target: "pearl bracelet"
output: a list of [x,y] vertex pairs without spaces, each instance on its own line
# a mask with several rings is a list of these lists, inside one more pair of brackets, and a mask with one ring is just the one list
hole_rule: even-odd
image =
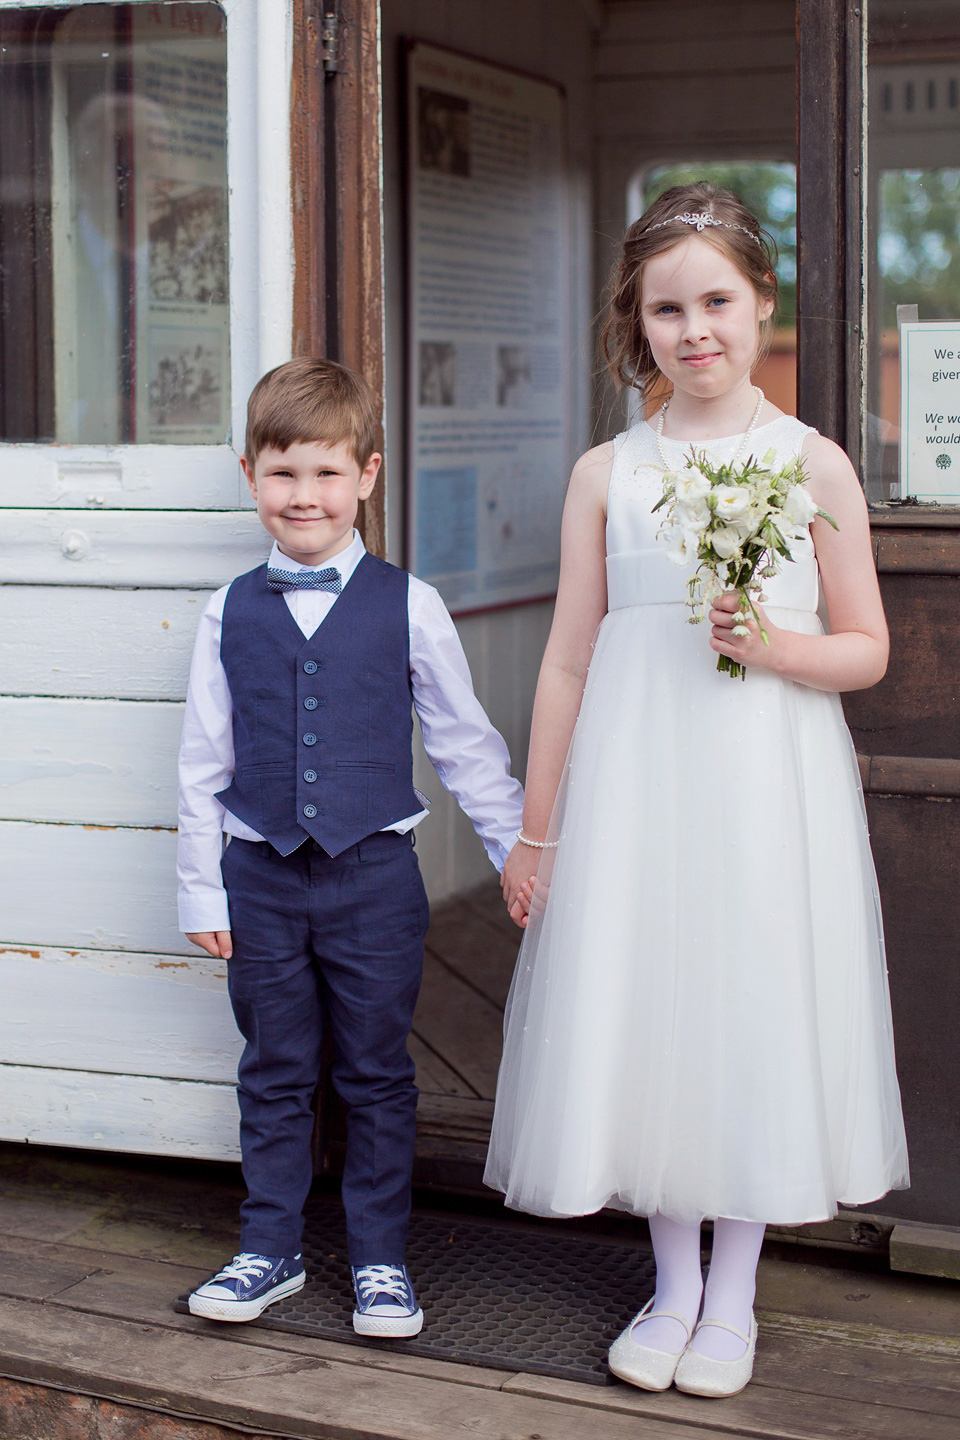
[[517,840],[521,843],[532,848],[542,849],[557,848],[560,842],[559,840],[552,842],[543,841],[539,842],[525,837],[521,829],[517,833]]

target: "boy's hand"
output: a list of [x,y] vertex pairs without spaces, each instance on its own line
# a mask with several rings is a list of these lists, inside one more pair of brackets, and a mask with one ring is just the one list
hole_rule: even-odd
[[525,927],[536,875],[531,872],[530,848],[517,840],[505,862],[501,878],[501,887],[511,919],[521,928]]
[[229,959],[232,955],[232,940],[231,931],[186,933],[186,938],[215,958]]

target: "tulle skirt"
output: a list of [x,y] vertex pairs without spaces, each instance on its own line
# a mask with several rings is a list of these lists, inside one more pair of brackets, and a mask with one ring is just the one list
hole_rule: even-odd
[[[689,626],[683,605],[651,605],[611,611],[600,629],[552,826],[559,848],[546,852],[510,995],[486,1183],[505,1192],[507,1205],[542,1215],[578,1216],[607,1206],[690,1221],[721,1215],[755,1221],[801,1223],[829,1218],[839,1204],[866,1203],[909,1183],[878,898],[854,750],[836,697],[752,669],[743,682],[717,673],[704,626]],[[769,610],[779,627],[819,634],[819,621],[810,611]]]

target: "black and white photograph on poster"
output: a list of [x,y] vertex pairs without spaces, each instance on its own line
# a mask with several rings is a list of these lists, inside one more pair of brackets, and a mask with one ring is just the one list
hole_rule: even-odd
[[150,440],[162,439],[162,432],[178,431],[178,439],[185,441],[197,435],[201,440],[209,429],[219,424],[223,405],[223,362],[221,333],[214,329],[205,333],[195,330],[153,327],[150,338],[148,383]]
[[227,217],[226,194],[222,187],[198,184],[193,181],[156,176],[152,181],[148,224],[149,292],[151,301],[175,301],[193,305],[226,304],[228,299],[227,270]]
[[528,346],[508,345],[497,347],[497,405],[506,408],[524,408],[531,401],[531,352]]
[[468,101],[456,96],[420,87],[418,91],[418,164],[421,169],[440,171],[447,174],[468,177],[471,172],[470,131],[470,105]]
[[419,346],[419,402],[422,407],[443,406],[452,406],[456,404],[457,356],[456,347],[450,343],[438,342],[421,342]]
[[420,42],[411,42],[407,57],[409,282],[411,312],[408,355],[411,453],[408,516],[408,567],[437,587],[454,614],[548,596],[555,592],[559,566],[559,532],[565,482],[572,460],[567,181],[564,154],[564,98],[556,85]]

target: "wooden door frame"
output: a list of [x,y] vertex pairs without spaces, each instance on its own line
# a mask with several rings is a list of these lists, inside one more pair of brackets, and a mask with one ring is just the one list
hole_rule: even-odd
[[[291,182],[295,264],[292,354],[326,355],[362,373],[381,397],[384,393],[383,247],[380,184],[379,0],[294,0],[291,114]],[[385,553],[385,474],[370,500],[363,503],[358,524],[368,549],[381,556]],[[329,17],[336,19],[336,44],[331,44]]]
[[863,183],[864,163],[864,79],[865,53],[863,8],[835,0],[796,0],[797,50],[798,369],[797,392],[798,416],[844,447],[859,473],[862,445],[864,269]]

